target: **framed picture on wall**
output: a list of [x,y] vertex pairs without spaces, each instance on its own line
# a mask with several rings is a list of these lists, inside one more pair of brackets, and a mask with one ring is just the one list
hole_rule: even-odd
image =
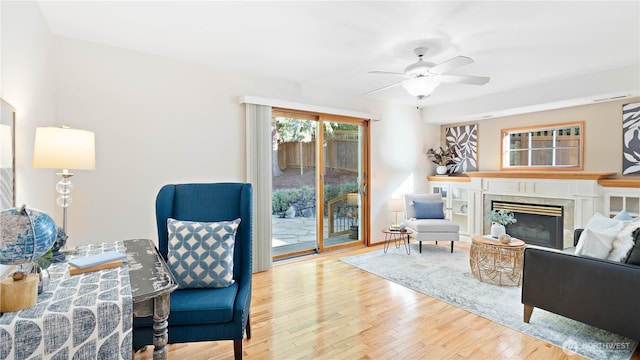
[[453,146],[456,154],[456,161],[448,166],[449,173],[462,173],[472,171],[477,171],[478,147],[478,124],[467,125],[454,127],[449,127],[445,129],[445,144],[447,148]]
[[0,210],[7,209],[15,206],[15,146],[14,142],[15,136],[15,109],[7,102],[0,98]]
[[623,104],[623,175],[636,174],[640,174],[640,103]]

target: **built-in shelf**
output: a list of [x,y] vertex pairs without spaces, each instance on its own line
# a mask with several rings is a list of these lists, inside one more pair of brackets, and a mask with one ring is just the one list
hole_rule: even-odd
[[430,186],[430,192],[435,194],[437,193],[441,194],[445,203],[445,217],[460,226],[459,231],[461,235],[469,235],[469,224],[470,218],[468,212],[471,210],[468,208],[470,179],[463,176],[429,176]]
[[630,188],[636,188],[640,189],[640,178],[629,179],[623,178],[617,178],[613,179],[602,179],[598,181],[598,184],[604,187],[609,187]]
[[426,178],[430,181],[436,181],[455,182],[470,182],[471,180],[469,177],[465,176],[429,176]]
[[476,172],[467,172],[464,174],[471,178],[515,178],[538,179],[562,179],[585,180],[596,180],[607,179],[617,174],[614,172],[585,172],[563,171],[480,171]]

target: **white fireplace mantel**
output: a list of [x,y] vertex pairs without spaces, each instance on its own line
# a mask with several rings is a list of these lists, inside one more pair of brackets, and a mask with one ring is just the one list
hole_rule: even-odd
[[560,202],[565,201],[574,205],[569,207],[571,214],[566,214],[565,235],[564,243],[566,247],[571,246],[572,229],[583,227],[594,213],[601,210],[603,203],[602,189],[597,180],[613,176],[613,173],[557,172],[475,172],[465,174],[469,177],[470,205],[474,214],[471,220],[471,233],[483,234],[484,219],[482,215],[488,211],[486,197],[513,197],[523,202],[528,198],[534,203],[549,202]]
[[504,201],[509,197],[514,197],[511,201],[542,204],[561,205],[566,208],[564,241],[565,247],[573,246],[573,229],[583,228],[594,213],[599,212],[609,216],[615,207],[610,205],[610,199],[616,196],[618,201],[623,198],[630,198],[633,204],[630,209],[632,213],[640,213],[638,202],[640,202],[640,177],[612,178],[617,174],[610,172],[539,171],[483,171],[466,173],[462,176],[437,177],[433,176],[428,177],[429,182],[452,182],[469,189],[467,233],[471,236],[483,234],[486,224],[483,217],[491,203],[485,200],[497,198]]

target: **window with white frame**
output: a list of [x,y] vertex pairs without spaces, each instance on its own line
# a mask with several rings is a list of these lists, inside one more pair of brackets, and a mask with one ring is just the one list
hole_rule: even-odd
[[550,170],[583,170],[584,121],[570,123],[554,124],[534,127],[502,129],[501,162],[501,170],[520,170],[527,169]]

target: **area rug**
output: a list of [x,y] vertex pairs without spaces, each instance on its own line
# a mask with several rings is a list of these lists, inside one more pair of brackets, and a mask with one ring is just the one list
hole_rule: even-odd
[[417,245],[412,244],[411,254],[407,255],[404,246],[396,248],[392,245],[386,255],[382,250],[340,259],[341,261],[399,284],[435,298],[561,348],[569,355],[575,353],[591,359],[630,359],[638,342],[607,331],[603,330],[536,308],[528,324],[523,322],[523,310],[520,287],[503,287],[481,282],[474,278],[470,271],[468,251],[456,250],[451,254],[448,247],[423,244],[422,254],[418,252]]

